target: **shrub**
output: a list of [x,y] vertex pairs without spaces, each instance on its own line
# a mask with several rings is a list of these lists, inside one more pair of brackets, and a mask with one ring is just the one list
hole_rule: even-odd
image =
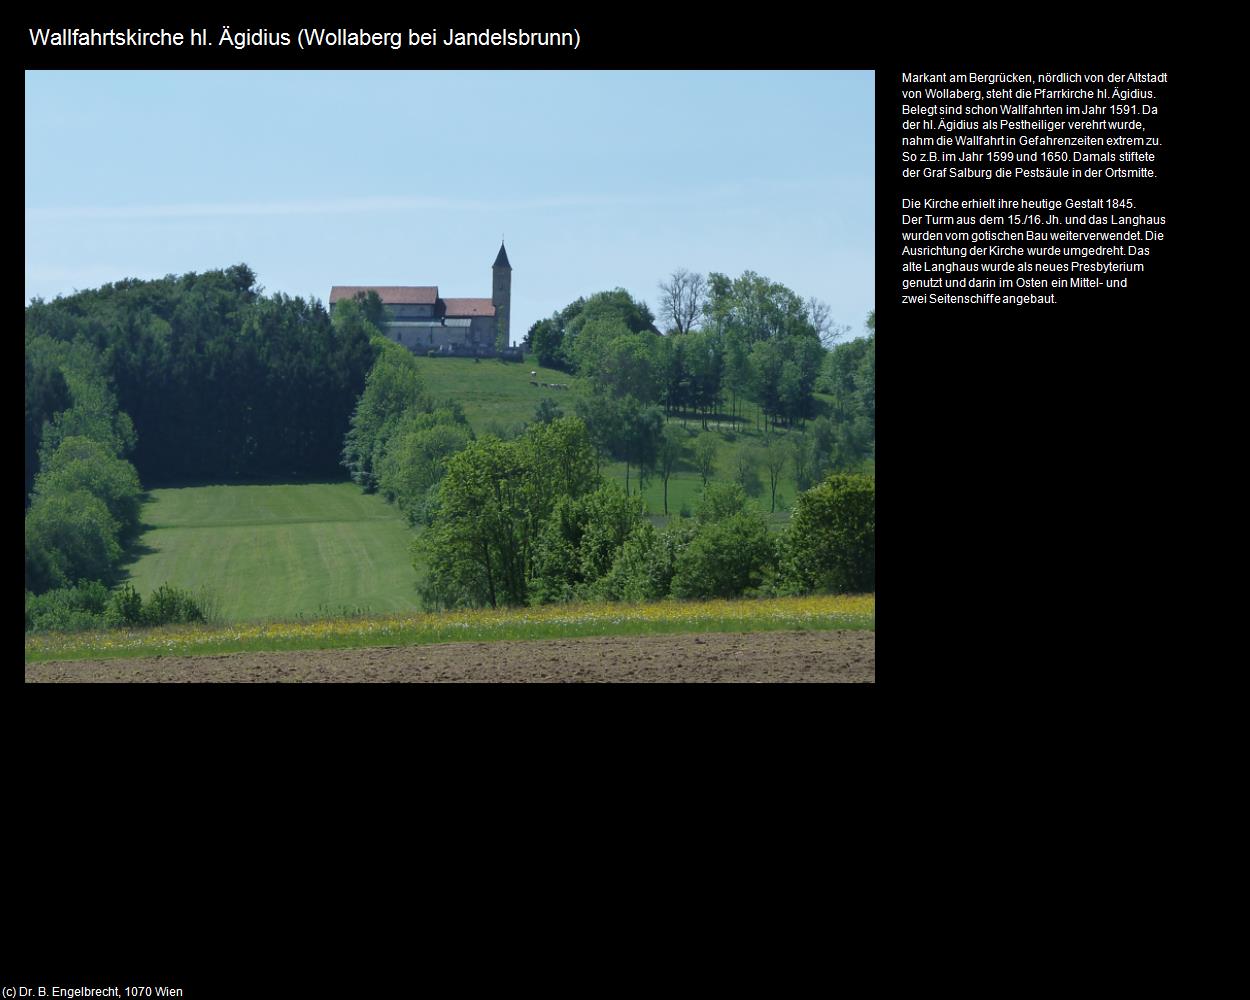
[[415,359],[407,349],[395,343],[377,338],[380,352],[368,375],[365,390],[358,399],[343,446],[343,464],[349,471],[353,480],[370,493],[377,487],[377,471],[375,464],[382,456],[387,442],[409,411],[426,409],[428,401]]
[[102,501],[118,525],[121,540],[127,541],[138,535],[142,489],[133,465],[115,456],[101,443],[82,436],[65,437],[47,460],[35,480],[34,498],[84,491]]
[[705,487],[715,473],[716,459],[719,444],[716,435],[709,432],[704,432],[698,436],[693,445],[693,457],[695,468],[699,471]]
[[37,593],[51,589],[69,587],[77,580],[100,580],[109,577],[121,556],[118,524],[100,499],[82,489],[69,492],[56,492],[37,496],[26,515],[25,526],[26,587]]
[[142,608],[142,624],[149,626],[201,622],[205,620],[203,612],[190,592],[163,583],[149,598]]
[[723,520],[746,511],[748,500],[744,489],[737,483],[712,482],[704,488],[697,510],[697,518],[700,524],[709,523]]
[[875,480],[870,476],[834,473],[820,484],[796,498],[791,522],[782,542],[782,572],[788,584],[800,592],[821,591],[864,593],[875,592]]
[[122,627],[142,624],[142,600],[139,594],[130,583],[126,583],[111,595],[104,612],[104,622],[109,627]]
[[734,475],[734,481],[743,488],[744,492],[753,497],[759,497],[763,492],[763,484],[758,471],[759,459],[756,449],[740,449],[735,458]]
[[618,552],[610,570],[594,587],[594,596],[608,600],[621,600],[635,602],[660,599],[668,596],[680,554],[696,534],[692,526],[673,525],[663,531],[656,531],[650,523],[643,523],[624,543]]
[[610,571],[622,546],[631,535],[645,527],[650,527],[644,519],[644,502],[640,496],[626,497],[619,485],[611,483],[580,497],[562,497],[557,500],[534,545],[530,589],[530,602],[539,604],[578,599],[598,580]]
[[445,472],[447,459],[466,445],[473,434],[466,424],[452,423],[448,414],[441,410],[431,414],[410,412],[400,423],[395,432],[387,441],[380,457],[373,463],[379,491],[389,501],[393,501],[414,524],[414,512],[425,503],[427,491],[441,479]]
[[746,511],[718,521],[702,523],[693,539],[679,555],[672,581],[672,594],[676,597],[735,597],[759,587],[764,581],[769,569],[776,561],[775,548],[763,518],[757,511]]
[[38,596],[27,591],[25,601],[26,631],[73,631],[101,628],[118,628],[220,620],[211,594],[203,589],[198,596],[167,584],[158,588],[145,603],[131,584],[127,582],[111,594],[103,582],[83,581],[73,587],[56,588]]
[[25,631],[74,631],[101,627],[105,621],[103,615],[109,595],[107,587],[99,581],[82,581],[75,586],[52,589],[40,595],[36,595],[28,591],[25,596]]

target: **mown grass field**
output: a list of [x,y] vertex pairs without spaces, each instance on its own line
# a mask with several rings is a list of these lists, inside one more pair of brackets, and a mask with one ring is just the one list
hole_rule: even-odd
[[[552,369],[540,368],[534,362],[505,363],[492,359],[475,362],[471,359],[417,357],[418,367],[428,389],[435,399],[454,398],[459,400],[475,433],[480,435],[493,425],[503,428],[518,422],[533,423],[537,407],[544,396],[549,397],[567,413],[572,413],[573,388],[580,382],[577,377]],[[754,404],[745,403],[743,416],[736,425],[725,421],[709,428],[722,440],[714,480],[732,481],[739,451],[760,447],[763,435],[756,428],[757,415]],[[674,473],[669,482],[668,507],[670,518],[677,518],[684,504],[692,514],[697,508],[703,480],[689,460]],[[789,465],[782,474],[777,493],[777,509],[770,519],[775,528],[785,523],[798,490]],[[664,511],[664,485],[657,476],[649,481],[643,494],[650,513],[662,519]],[[626,475],[624,463],[608,463],[602,468],[605,476],[625,485]],[[758,468],[764,491],[755,498],[767,513],[770,507],[767,469]],[[688,430],[691,443],[702,429],[698,420],[674,418],[671,423]],[[541,388],[543,382],[568,384],[567,391]],[[631,493],[637,489],[636,470],[630,470]],[[817,393],[817,406],[826,407],[830,398]],[[780,429],[777,436],[785,442],[790,432]]]
[[221,654],[225,653],[424,644],[469,641],[527,640],[606,635],[637,635],[788,630],[875,629],[875,595],[820,595],[816,596],[749,600],[667,601],[645,604],[589,604],[328,619],[316,621],[221,626],[197,625],[85,633],[41,633],[26,636],[25,657],[28,662],[95,658]]
[[153,490],[141,516],[148,528],[139,540],[139,559],[128,567],[130,581],[145,598],[163,582],[196,591],[205,587],[225,621],[252,621],[342,614],[360,610],[378,614],[411,610],[420,607],[414,588],[416,577],[408,551],[413,534],[397,511],[377,496],[366,496],[352,483],[263,486],[216,486]]

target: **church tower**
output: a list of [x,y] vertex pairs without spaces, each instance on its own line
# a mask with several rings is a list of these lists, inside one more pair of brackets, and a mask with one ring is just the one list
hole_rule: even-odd
[[492,269],[492,295],[491,300],[496,310],[497,333],[502,333],[502,344],[506,347],[510,346],[510,315],[511,267],[502,242]]

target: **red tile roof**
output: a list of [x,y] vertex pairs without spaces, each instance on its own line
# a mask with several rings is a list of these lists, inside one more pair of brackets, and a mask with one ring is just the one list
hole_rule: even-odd
[[495,315],[495,308],[490,298],[449,298],[442,300],[445,304],[445,315],[449,317],[490,317]]
[[438,298],[438,286],[333,286],[330,295],[330,305],[341,299],[350,299],[360,292],[377,292],[383,304],[396,305],[412,304],[417,305],[434,305]]

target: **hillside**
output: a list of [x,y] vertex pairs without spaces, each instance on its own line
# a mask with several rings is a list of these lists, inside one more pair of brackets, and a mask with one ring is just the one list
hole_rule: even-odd
[[[582,381],[576,376],[530,363],[518,364],[487,360],[476,363],[471,359],[417,357],[420,376],[435,399],[453,398],[459,401],[474,431],[480,435],[492,429],[501,432],[516,424],[534,422],[536,409],[544,397],[549,397],[568,413],[572,413],[573,391]],[[758,415],[754,404],[745,403],[745,415],[735,424],[728,421],[711,425],[721,442],[714,479],[730,481],[740,452],[761,446],[762,437],[755,424]],[[700,476],[688,456],[669,481],[669,515],[676,518],[684,505],[693,513],[703,484]],[[769,519],[776,527],[788,520],[788,511],[798,491],[791,468],[787,465],[777,490],[778,511]],[[652,478],[643,493],[650,513],[663,521],[664,493],[662,481]],[[605,463],[602,473],[624,486],[626,478],[624,463]],[[691,443],[702,430],[698,420],[674,417],[671,422],[688,430]],[[764,491],[755,499],[769,510],[768,471],[758,469]],[[826,411],[831,401],[829,397],[816,394],[819,412]],[[637,491],[636,469],[630,472],[631,491]],[[543,388],[542,383],[568,385],[568,389]],[[776,433],[784,442],[792,433],[783,429]]]
[[[431,358],[415,355],[420,375],[431,396],[436,400],[453,399],[460,403],[474,431],[481,435],[492,422],[504,426],[517,422],[533,422],[535,409],[545,394],[560,403],[571,395],[571,387],[578,381],[575,377],[554,369],[543,368],[531,362],[519,363],[487,359],[478,362],[468,358]],[[541,383],[569,384],[570,390],[541,389]],[[531,381],[539,382],[539,386],[530,385]]]
[[[362,612],[380,614],[420,609],[410,546],[414,535],[397,508],[375,494],[364,494],[354,483],[340,483],[192,487],[150,490],[141,513],[143,528],[135,557],[124,569],[124,577],[144,596],[166,583],[195,592],[204,588],[214,609],[224,621],[250,622]],[[431,397],[458,400],[477,435],[515,433],[523,423],[533,423],[539,402],[548,397],[571,413],[579,379],[556,370],[494,361],[418,357],[419,373]],[[762,445],[753,405],[747,404],[746,419],[710,423],[720,445],[714,479],[732,480],[738,455]],[[670,520],[697,509],[703,482],[689,455],[670,479],[668,493]],[[775,531],[787,522],[797,487],[789,464],[779,483],[776,512],[768,517]],[[643,492],[653,523],[665,522],[662,480],[653,476]],[[674,417],[669,424],[684,429],[691,445],[702,431],[699,420]],[[626,468],[620,463],[604,463],[603,474],[624,486]],[[767,471],[760,467],[761,493],[755,498],[767,512],[769,504]],[[630,473],[631,489],[637,491],[637,469]],[[783,445],[792,432],[779,431]]]

